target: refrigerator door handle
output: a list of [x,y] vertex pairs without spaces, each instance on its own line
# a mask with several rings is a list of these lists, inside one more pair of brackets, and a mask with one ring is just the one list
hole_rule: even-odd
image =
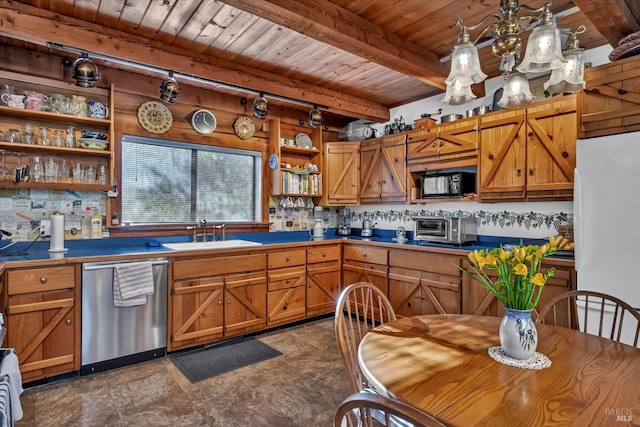
[[581,248],[583,244],[582,223],[582,187],[580,173],[577,167],[574,171],[574,240],[575,244],[574,253],[575,270],[578,271],[580,267],[581,253]]

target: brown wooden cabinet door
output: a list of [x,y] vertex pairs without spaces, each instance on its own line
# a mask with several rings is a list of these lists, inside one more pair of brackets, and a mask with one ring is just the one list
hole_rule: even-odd
[[268,320],[269,325],[275,325],[289,322],[304,319],[305,315],[305,286],[297,286],[273,291],[267,293]]
[[336,307],[336,303],[341,289],[340,284],[340,262],[336,260],[332,261],[309,264],[307,268],[306,313],[308,317],[334,312]]
[[402,134],[389,137],[382,138],[380,160],[380,196],[382,202],[388,202],[395,201],[404,202],[407,198],[407,191],[406,184],[407,180],[406,163],[406,135]]
[[433,273],[423,272],[421,277],[422,299],[422,314],[459,314],[461,311],[461,278]]
[[479,146],[479,127],[477,118],[458,121],[412,132],[407,135],[407,164],[411,172],[421,172],[427,170],[434,170],[453,167],[476,166]]
[[224,276],[198,279],[173,282],[173,288],[171,291],[172,309],[171,339],[168,347],[169,351],[179,348],[209,342],[223,337],[224,331],[223,325],[224,321]]
[[388,267],[384,265],[372,264],[349,260],[345,260],[343,266],[343,281],[344,287],[357,282],[366,282],[371,283],[378,287],[384,294],[388,296]]
[[7,333],[4,347],[15,348],[19,358],[23,383],[25,382],[70,372],[80,368],[79,351],[79,335],[75,332],[79,326],[76,321],[77,317],[76,294],[74,290],[66,290],[12,297],[8,298],[7,316],[6,323]]
[[262,329],[266,326],[266,306],[267,280],[266,271],[244,274],[230,275],[225,277],[225,301],[224,305],[225,337],[232,336]]
[[324,144],[324,166],[323,170],[326,184],[326,204],[331,205],[351,205],[358,204],[359,200],[360,155],[359,152],[360,146],[360,142],[332,142]]
[[527,161],[526,184],[526,200],[557,199],[573,200],[573,175],[576,164],[577,118],[575,96],[561,98],[555,102],[541,106],[532,107],[527,109],[527,136],[526,153]]
[[481,119],[480,139],[481,139],[478,165],[479,181],[479,196],[483,201],[494,200],[524,200],[526,179],[525,173],[526,163],[526,154],[525,150],[526,136],[525,113],[523,109],[507,111],[503,113],[493,113]]
[[416,316],[422,314],[422,300],[421,273],[417,271],[392,267],[389,270],[389,300],[397,316]]
[[363,141],[360,147],[360,181],[359,194],[361,202],[380,202],[380,186],[381,180],[380,161],[382,152],[381,145],[379,140]]

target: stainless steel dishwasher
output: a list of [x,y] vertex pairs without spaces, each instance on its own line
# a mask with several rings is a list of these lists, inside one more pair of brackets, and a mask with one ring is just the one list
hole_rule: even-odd
[[147,296],[147,304],[131,307],[115,307],[113,300],[113,276],[116,263],[112,262],[84,263],[82,267],[82,318],[81,371],[82,375],[106,370],[166,355],[167,313],[167,268],[168,262],[166,258],[136,259],[135,262],[151,261],[154,284],[154,294]]

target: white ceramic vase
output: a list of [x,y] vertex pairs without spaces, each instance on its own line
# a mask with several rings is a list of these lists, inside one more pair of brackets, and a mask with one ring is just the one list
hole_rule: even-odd
[[505,314],[501,322],[499,332],[500,342],[503,349],[507,355],[514,359],[523,360],[527,360],[533,356],[536,350],[538,339],[537,330],[531,316],[531,310],[517,310],[505,308]]

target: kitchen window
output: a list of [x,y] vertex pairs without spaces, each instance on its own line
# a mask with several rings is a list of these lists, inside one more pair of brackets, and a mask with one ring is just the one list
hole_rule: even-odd
[[122,141],[122,176],[121,191],[122,209],[121,220],[124,225],[148,224],[193,223],[203,219],[212,222],[259,222],[261,217],[261,176],[262,152],[250,151],[125,135]]

